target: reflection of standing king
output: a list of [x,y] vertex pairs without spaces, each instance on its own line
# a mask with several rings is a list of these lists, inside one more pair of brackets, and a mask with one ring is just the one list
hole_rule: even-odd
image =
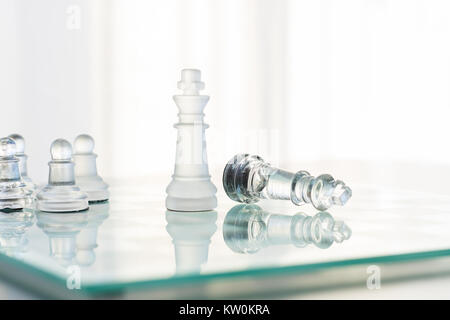
[[217,229],[216,223],[217,215],[217,211],[188,212],[166,211],[166,219],[168,223],[166,229],[172,238],[175,250],[176,270],[177,274],[194,273],[200,273],[202,265],[206,264],[208,258],[208,254],[210,239]]
[[254,253],[265,247],[273,245],[292,244],[298,247],[303,247],[312,243],[318,247],[324,249],[329,247],[335,242],[340,243],[350,238],[351,234],[351,230],[343,221],[335,221],[329,213],[325,212],[320,212],[312,217],[301,213],[293,215],[272,214],[262,210],[259,206],[253,205],[237,205],[230,210],[227,214],[223,226],[223,233],[225,242],[233,251],[241,253]]

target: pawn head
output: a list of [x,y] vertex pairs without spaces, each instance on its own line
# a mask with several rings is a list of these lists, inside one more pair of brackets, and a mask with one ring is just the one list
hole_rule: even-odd
[[16,153],[19,154],[23,154],[25,149],[25,143],[24,139],[21,135],[17,134],[12,134],[7,137],[13,139],[16,145]]
[[9,157],[13,157],[16,153],[16,144],[13,139],[6,137],[0,139],[0,157],[5,158]]
[[93,151],[95,144],[94,140],[90,135],[84,134],[82,134],[77,136],[74,142],[74,152],[77,154],[91,154]]
[[52,160],[60,160],[64,161],[71,160],[72,156],[72,147],[70,143],[67,140],[63,139],[56,139],[52,144],[50,149]]

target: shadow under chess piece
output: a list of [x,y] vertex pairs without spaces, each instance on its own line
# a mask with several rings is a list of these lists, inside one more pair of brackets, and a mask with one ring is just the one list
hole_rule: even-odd
[[19,169],[21,176],[22,179],[25,184],[25,188],[29,191],[30,195],[35,191],[36,187],[36,186],[28,175],[27,164],[28,157],[25,153],[25,141],[23,137],[21,135],[17,134],[12,134],[8,136],[8,137],[14,140],[16,144],[16,155],[15,155],[19,160]]
[[175,251],[176,269],[176,274],[200,274],[202,265],[207,263],[210,240],[217,229],[216,223],[217,217],[217,211],[212,211],[190,212],[170,211],[166,211],[166,221],[168,222],[166,229],[173,241]]
[[108,186],[98,174],[96,162],[97,154],[93,153],[95,143],[93,138],[85,133],[81,135],[77,136],[74,142],[74,149],[73,160],[75,164],[75,175],[77,184],[81,190],[87,193],[90,204],[100,202],[107,201],[109,198]]
[[73,213],[61,214],[42,212],[36,212],[37,221],[37,225],[49,238],[49,244],[50,256],[63,267],[67,267],[76,264],[75,258],[77,252],[76,237],[83,228],[87,226],[87,215],[83,213]]
[[96,259],[95,250],[98,246],[97,242],[97,238],[98,230],[100,226],[109,216],[109,203],[100,203],[91,205],[89,210],[86,214],[87,218],[87,225],[81,229],[80,233],[76,236],[76,245],[77,249],[76,258],[77,263],[81,266],[88,266],[93,265]]
[[276,168],[271,165],[258,156],[246,154],[238,154],[229,161],[225,167],[223,174],[223,186],[227,194],[232,200],[245,203],[254,203],[262,199],[285,200],[289,200],[296,205],[302,205],[310,202],[317,210],[326,210],[334,205],[344,205],[350,198],[352,194],[351,189],[339,180],[335,180],[330,174],[323,174],[317,177],[312,176],[306,171],[300,171],[293,173]]
[[25,209],[20,211],[16,211],[8,213],[0,212],[0,252],[9,256],[20,257],[23,253],[27,251],[28,240],[26,234],[29,228],[33,227],[34,221],[34,213]]
[[203,111],[209,99],[209,96],[199,94],[200,90],[204,89],[204,84],[201,80],[201,74],[199,70],[191,69],[183,69],[181,75],[181,81],[178,82],[178,88],[183,91],[183,94],[174,96],[173,98],[179,110],[178,116],[180,121],[174,127],[178,130],[176,153],[175,170],[171,181],[166,190],[167,195],[166,202],[166,208],[170,210],[179,211],[191,211],[191,212],[212,210],[217,207],[216,188],[210,179],[207,158],[205,130],[209,126],[203,122],[204,115]]
[[19,159],[15,156],[16,152],[16,144],[12,138],[1,138],[0,141],[0,211],[7,212],[17,210],[21,210],[27,206],[30,200],[29,193],[25,188],[25,184],[21,178],[19,167]]
[[309,244],[313,244],[319,248],[324,249],[328,248],[335,242],[340,243],[350,238],[351,234],[351,230],[343,221],[335,221],[333,217],[327,212],[319,212],[312,217],[302,213],[291,215],[286,215],[270,213],[263,210],[258,206],[254,205],[237,205],[228,212],[225,218],[223,226],[223,233],[224,239],[228,247],[235,252],[242,253],[254,253],[265,247],[276,245],[292,244],[297,247],[304,247]]
[[52,144],[50,149],[52,160],[48,163],[49,167],[49,174],[48,185],[38,192],[36,198],[37,204],[36,206],[38,210],[48,212],[70,212],[83,211],[89,209],[87,194],[81,191],[79,187],[75,184],[74,165],[72,161],[72,148],[69,142],[63,139],[57,139]]

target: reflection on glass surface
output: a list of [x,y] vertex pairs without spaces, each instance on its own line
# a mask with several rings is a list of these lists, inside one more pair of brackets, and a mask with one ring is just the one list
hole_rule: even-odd
[[86,212],[87,218],[87,225],[81,229],[80,233],[76,237],[76,246],[77,250],[76,257],[76,262],[81,266],[89,266],[94,263],[96,258],[94,249],[98,247],[97,240],[97,236],[98,230],[101,225],[109,216],[109,202],[90,205],[90,209]]
[[175,250],[176,272],[178,274],[200,273],[202,265],[206,264],[208,257],[208,252],[211,238],[217,229],[216,223],[217,217],[217,211],[190,212],[172,211],[166,210],[166,218],[167,224],[166,229],[173,241],[172,241]]
[[24,210],[7,213],[0,212],[0,252],[9,256],[20,257],[22,253],[27,252],[28,239],[26,235],[28,229],[32,227],[34,223],[34,213],[30,210]]
[[297,247],[304,247],[309,244],[313,244],[318,247],[324,249],[329,247],[335,242],[340,243],[350,238],[351,234],[351,230],[343,221],[335,221],[331,214],[323,211],[311,216],[301,213],[293,215],[286,215],[270,213],[263,210],[258,205],[237,205],[228,212],[225,218],[223,226],[223,233],[224,239],[229,248],[235,252],[242,253],[254,253],[265,247],[275,245],[292,244]]
[[49,244],[50,256],[54,258],[61,266],[66,267],[71,265],[90,266],[95,262],[95,254],[94,250],[97,246],[97,236],[98,228],[109,215],[109,203],[92,205],[88,211],[72,213],[53,213],[36,211],[37,225],[49,238]]

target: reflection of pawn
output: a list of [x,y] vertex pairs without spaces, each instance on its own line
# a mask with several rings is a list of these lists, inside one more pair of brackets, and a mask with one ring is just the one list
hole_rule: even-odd
[[18,257],[27,250],[28,238],[27,240],[26,233],[30,227],[34,224],[34,212],[25,210],[18,211],[7,213],[0,212],[0,252],[10,256]]
[[66,267],[75,263],[76,249],[76,238],[81,229],[87,225],[87,215],[78,213],[69,213],[64,215],[52,213],[40,212],[36,212],[37,222],[37,226],[45,232],[49,238],[49,244],[50,256],[56,260],[61,266]]
[[49,162],[49,176],[48,185],[39,192],[36,197],[37,201],[37,209],[41,211],[52,212],[67,212],[82,211],[88,209],[88,199],[87,194],[81,191],[79,187],[75,185],[74,164],[71,160],[72,154],[72,148],[69,142],[63,139],[57,139],[52,143],[50,151],[51,151],[52,161]]
[[25,185],[20,175],[19,164],[19,159],[15,157],[16,149],[16,143],[10,138],[1,138],[0,141],[0,211],[8,212],[9,211],[20,210],[27,206],[28,200],[28,193],[25,189]]
[[228,212],[223,225],[223,234],[226,243],[233,251],[243,253],[254,253],[265,247],[273,245],[292,244],[298,247],[304,247],[309,244],[313,244],[322,249],[328,248],[335,242],[340,243],[350,238],[351,234],[351,230],[343,221],[335,221],[329,213],[325,212],[320,212],[312,217],[302,213],[293,215],[272,214],[262,210],[261,208],[255,205],[237,205]]
[[217,229],[216,223],[217,217],[217,211],[190,212],[166,211],[166,220],[168,223],[166,229],[172,238],[175,250],[176,270],[177,274],[200,273],[202,264],[203,265],[208,261],[208,254],[210,239]]
[[103,222],[109,215],[109,203],[99,203],[91,206],[87,214],[87,225],[80,232],[77,237],[77,249],[76,260],[79,265],[84,266],[88,266],[92,265],[95,261],[96,256],[94,251],[97,246],[97,235],[98,229]]
[[16,144],[16,152],[15,156],[19,159],[19,168],[22,179],[25,184],[26,188],[26,189],[30,191],[30,194],[34,192],[36,186],[28,175],[27,168],[27,162],[28,156],[24,153],[25,151],[25,143],[24,139],[21,135],[17,134],[12,134],[8,136],[8,137],[14,140]]
[[73,158],[75,165],[75,172],[77,184],[80,188],[80,189],[88,194],[89,203],[99,202],[108,200],[109,197],[108,186],[97,173],[96,159],[97,155],[93,151],[95,144],[93,138],[85,133],[81,135],[77,136],[74,142],[74,151]]
[[217,190],[210,178],[207,159],[205,129],[209,126],[203,122],[204,115],[203,111],[209,99],[209,96],[203,95],[199,95],[199,91],[204,89],[204,84],[201,80],[201,74],[199,70],[191,69],[182,69],[181,79],[178,83],[178,89],[183,90],[183,94],[174,96],[173,98],[179,110],[179,121],[175,126],[178,132],[175,167],[174,173],[171,181],[167,188],[166,208],[170,210],[179,211],[207,211],[216,208],[217,204],[217,200],[215,195]]

